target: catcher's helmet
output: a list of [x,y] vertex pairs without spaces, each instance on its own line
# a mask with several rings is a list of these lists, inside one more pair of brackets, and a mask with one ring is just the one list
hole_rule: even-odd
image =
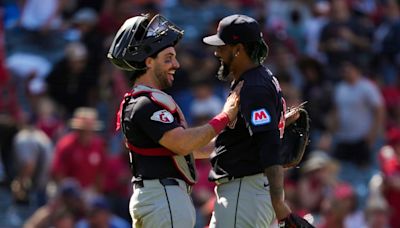
[[143,70],[145,69],[144,60],[149,57],[170,46],[174,46],[183,36],[183,30],[178,27],[161,15],[156,15],[150,21],[147,14],[141,16],[137,16],[127,19],[118,31],[112,43],[107,56],[113,64],[122,69],[128,71]]

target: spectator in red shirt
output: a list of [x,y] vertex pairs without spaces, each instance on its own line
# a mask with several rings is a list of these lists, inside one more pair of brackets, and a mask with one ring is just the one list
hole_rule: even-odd
[[391,208],[391,214],[390,223],[391,227],[400,227],[400,129],[393,128],[388,131],[387,137],[388,141],[388,145],[383,146],[379,152],[379,156],[380,166],[382,170],[384,180],[383,185],[383,193],[388,203]]
[[101,193],[103,190],[104,173],[106,162],[106,148],[103,139],[95,132],[102,129],[102,123],[97,120],[97,112],[95,109],[86,107],[80,107],[75,110],[73,118],[70,121],[70,126],[73,131],[66,135],[60,138],[56,145],[54,159],[52,166],[52,175],[56,182],[68,177],[76,178],[86,193]]

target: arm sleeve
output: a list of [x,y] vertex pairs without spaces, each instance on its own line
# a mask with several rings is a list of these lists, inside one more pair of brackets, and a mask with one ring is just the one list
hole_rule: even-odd
[[242,90],[241,95],[241,112],[247,124],[250,128],[253,133],[267,131],[274,129],[278,129],[279,117],[277,113],[277,97],[276,90],[273,88],[268,89],[264,87],[260,86],[253,86]]
[[280,149],[281,142],[280,140],[279,131],[277,130],[269,130],[271,131],[267,131],[254,134],[254,141],[255,139],[259,149],[260,162],[262,166],[264,169],[274,165],[281,165],[282,161],[281,162]]
[[149,98],[145,97],[141,97],[138,102],[133,119],[135,125],[140,127],[154,142],[158,142],[161,139],[165,132],[181,126],[175,114],[170,112],[163,107],[155,104]]

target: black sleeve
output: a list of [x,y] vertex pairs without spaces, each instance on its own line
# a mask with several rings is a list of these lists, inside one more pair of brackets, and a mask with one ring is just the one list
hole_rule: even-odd
[[173,129],[181,126],[178,120],[174,115],[167,110],[161,106],[157,105],[147,97],[143,96],[138,98],[137,103],[135,106],[133,120],[134,126],[140,127],[153,141],[158,143],[164,134],[166,132]]
[[279,135],[279,130],[269,130],[271,131],[266,131],[254,134],[253,136],[259,149],[260,162],[262,166],[264,169],[274,165],[279,165],[281,164],[280,153],[280,149],[281,141]]
[[277,94],[275,88],[271,87],[257,86],[250,86],[246,88],[242,88],[240,96],[241,96],[241,105],[240,110],[248,126],[249,126],[253,133],[257,132],[268,131],[274,129],[278,129],[279,116],[277,116]]

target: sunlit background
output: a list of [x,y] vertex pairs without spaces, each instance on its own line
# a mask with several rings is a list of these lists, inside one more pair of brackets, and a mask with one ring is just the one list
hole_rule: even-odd
[[[107,60],[106,55],[114,35],[125,19],[144,13],[152,15],[160,13],[186,31],[184,37],[176,48],[181,68],[176,72],[174,84],[167,92],[173,96],[183,111],[191,127],[207,121],[221,110],[229,87],[227,82],[220,82],[214,77],[219,65],[210,48],[202,43],[202,37],[215,33],[218,22],[224,16],[239,13],[254,17],[262,26],[265,40],[270,48],[269,55],[264,64],[269,67],[279,80],[289,107],[308,101],[306,106],[311,118],[311,142],[299,168],[287,170],[285,183],[286,199],[295,212],[321,228],[336,227],[356,228],[365,227],[400,227],[400,13],[399,0],[148,0],[3,0],[1,5],[0,56],[0,228],[30,227],[41,219],[44,227],[86,227],[109,223],[119,227],[131,227],[128,206],[131,190],[129,165],[121,133],[115,131],[115,119],[117,110],[124,93],[129,91],[128,74],[117,69]],[[210,166],[207,160],[200,160],[196,163],[201,179],[195,187],[192,196],[197,212],[196,228],[208,226],[214,200],[213,183],[206,181]],[[67,154],[71,147],[83,148],[81,154]],[[70,133],[81,133],[83,140],[78,142]],[[81,117],[87,117],[87,122],[78,122]],[[88,164],[82,162],[81,156],[86,157]]]

